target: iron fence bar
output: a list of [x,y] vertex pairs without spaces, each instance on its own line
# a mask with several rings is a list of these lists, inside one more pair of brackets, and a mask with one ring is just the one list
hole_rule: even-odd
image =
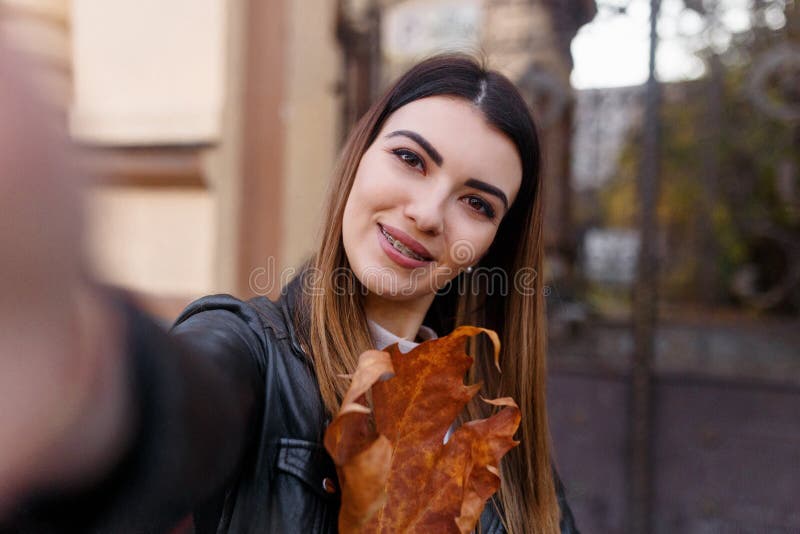
[[629,436],[629,531],[635,534],[643,534],[651,532],[652,458],[653,406],[652,364],[655,347],[655,339],[657,320],[657,252],[658,230],[656,216],[658,192],[660,125],[660,89],[656,76],[656,55],[658,43],[657,24],[661,0],[651,0],[650,27],[649,74],[646,84],[643,147],[638,177],[640,243],[634,297],[633,317],[634,349],[631,374]]

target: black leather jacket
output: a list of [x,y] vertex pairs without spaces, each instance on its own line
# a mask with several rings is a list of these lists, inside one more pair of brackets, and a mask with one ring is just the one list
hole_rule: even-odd
[[[127,454],[111,475],[94,489],[47,506],[47,524],[68,527],[69,531],[115,532],[158,532],[193,508],[197,533],[335,533],[340,497],[335,467],[321,444],[328,420],[309,359],[300,348],[291,319],[299,284],[295,281],[276,303],[262,297],[245,302],[226,295],[207,296],[194,302],[179,316],[169,336],[134,308],[127,305],[129,339],[139,423]],[[481,518],[483,532],[494,534],[504,532],[494,506],[488,505]],[[577,533],[559,481],[558,495],[562,510],[562,532]],[[39,520],[38,527],[19,531],[45,532],[43,515],[28,514]]]

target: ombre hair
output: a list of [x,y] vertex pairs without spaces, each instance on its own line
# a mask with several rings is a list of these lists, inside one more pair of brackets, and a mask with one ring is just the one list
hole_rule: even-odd
[[[542,274],[543,254],[543,198],[540,174],[540,151],[536,129],[526,104],[513,84],[498,72],[487,69],[469,56],[447,54],[436,56],[417,64],[395,82],[359,121],[349,136],[329,186],[317,250],[307,265],[320,275],[313,280],[314,291],[305,291],[295,310],[295,326],[305,351],[311,357],[326,410],[335,415],[349,383],[340,376],[352,373],[362,352],[372,348],[361,291],[341,291],[341,273],[349,273],[351,287],[360,286],[349,265],[342,239],[343,212],[361,159],[390,115],[408,103],[431,96],[448,96],[467,100],[483,113],[487,123],[513,141],[521,161],[522,177],[519,193],[499,226],[495,239],[476,267],[502,270],[509,280],[517,280],[519,274],[527,273],[526,291],[493,292],[487,285],[490,280],[461,273],[470,291],[439,291],[423,322],[442,335],[465,323],[495,330],[501,338],[501,375],[494,367],[488,344],[482,335],[471,342],[468,349],[476,360],[468,379],[484,384],[481,393],[484,397],[512,396],[521,408],[522,420],[518,436],[521,443],[502,460],[502,482],[496,503],[507,531],[513,534],[558,532],[560,516],[551,465],[549,432],[546,409],[546,330]],[[491,407],[476,400],[467,406],[469,419],[491,416]],[[323,273],[339,273],[336,278]]]

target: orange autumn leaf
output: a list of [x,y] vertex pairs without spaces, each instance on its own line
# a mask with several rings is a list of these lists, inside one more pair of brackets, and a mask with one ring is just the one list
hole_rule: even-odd
[[[368,351],[362,354],[339,413],[325,432],[325,446],[336,464],[342,490],[342,503],[339,519],[339,533],[451,532],[464,534],[472,532],[487,501],[500,487],[499,462],[503,455],[519,443],[512,439],[520,423],[520,412],[512,398],[484,400],[502,409],[487,419],[469,422],[456,429],[446,444],[442,442],[452,423],[481,385],[465,385],[462,379],[472,364],[472,358],[464,352],[468,338],[483,333],[490,335],[495,347],[495,365],[499,355],[499,341],[494,331],[463,325],[444,337],[424,343],[403,355],[395,344],[382,351]],[[365,399],[371,390],[372,411]]]

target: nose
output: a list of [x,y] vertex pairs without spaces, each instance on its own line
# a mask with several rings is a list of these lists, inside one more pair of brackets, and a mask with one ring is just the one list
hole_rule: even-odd
[[444,195],[430,189],[415,191],[406,204],[404,210],[404,215],[413,221],[418,230],[430,235],[438,235],[443,231],[444,221]]

